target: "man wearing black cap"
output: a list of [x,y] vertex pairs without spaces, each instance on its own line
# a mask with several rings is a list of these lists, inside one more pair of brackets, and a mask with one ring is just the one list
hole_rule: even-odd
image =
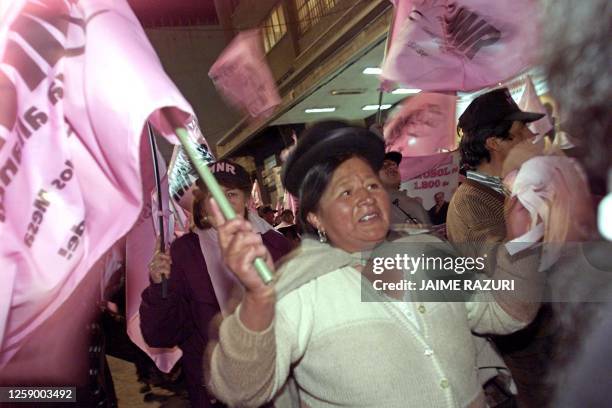
[[526,141],[535,136],[526,125],[545,116],[539,113],[523,112],[513,100],[507,88],[500,88],[475,98],[459,119],[458,127],[462,135],[459,147],[462,164],[468,166],[467,179],[457,190],[450,202],[447,217],[447,230],[449,238],[452,242],[470,243],[503,242],[506,236],[503,211],[504,207],[505,191],[501,179],[504,162],[513,148],[518,144]]
[[383,165],[379,172],[379,176],[383,185],[387,191],[391,201],[390,224],[397,224],[409,223],[418,224],[430,224],[430,220],[426,211],[422,205],[417,199],[407,196],[405,192],[399,190],[401,182],[401,178],[399,170],[399,165],[402,159],[402,154],[396,151],[392,151],[385,154]]
[[[504,205],[507,193],[501,179],[505,161],[514,147],[523,142],[527,143],[535,136],[528,128],[526,124],[540,119],[544,114],[521,111],[512,98],[507,88],[500,88],[482,95],[474,99],[459,119],[458,127],[461,137],[459,148],[463,165],[468,166],[467,179],[458,187],[449,204],[446,227],[449,239],[463,256],[475,257],[486,255],[491,263],[487,271],[488,275],[493,273],[495,256],[494,248],[491,244],[502,243],[508,241],[504,214]],[[542,359],[546,352],[547,344],[532,337],[545,325],[542,309],[536,318],[527,328],[509,336],[497,337],[495,341],[517,384],[521,406],[540,406],[542,390]],[[526,402],[540,401],[534,404]]]

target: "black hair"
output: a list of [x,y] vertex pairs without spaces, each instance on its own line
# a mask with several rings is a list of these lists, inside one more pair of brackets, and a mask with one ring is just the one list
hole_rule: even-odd
[[464,130],[459,145],[459,149],[461,156],[461,164],[473,169],[485,161],[490,163],[491,157],[486,145],[486,140],[490,137],[495,137],[506,140],[511,138],[509,131],[513,123],[512,121],[501,121],[495,126],[490,126],[467,130]]
[[309,213],[316,212],[319,208],[319,202],[325,190],[329,184],[333,176],[334,171],[345,161],[356,155],[352,154],[344,154],[333,157],[327,161],[322,163],[318,163],[311,167],[306,174],[299,188],[299,206],[297,216],[297,220],[298,226],[303,233],[317,235],[317,229],[308,222],[307,217]]

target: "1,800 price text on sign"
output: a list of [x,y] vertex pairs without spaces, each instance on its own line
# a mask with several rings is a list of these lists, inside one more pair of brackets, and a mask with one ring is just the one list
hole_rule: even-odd
[[0,402],[76,402],[76,387],[17,387],[0,387]]

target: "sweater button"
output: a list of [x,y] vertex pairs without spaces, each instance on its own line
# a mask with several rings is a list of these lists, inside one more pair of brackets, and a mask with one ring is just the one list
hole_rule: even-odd
[[426,311],[426,309],[424,305],[419,305],[417,309],[421,314],[424,314]]
[[445,389],[449,387],[449,383],[447,379],[442,379],[440,382],[440,387],[443,389]]

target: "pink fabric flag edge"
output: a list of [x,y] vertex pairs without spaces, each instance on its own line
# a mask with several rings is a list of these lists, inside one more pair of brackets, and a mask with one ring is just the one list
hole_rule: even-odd
[[[141,206],[142,191],[140,173],[132,167],[114,170],[110,162],[104,160],[112,157],[112,148],[105,150],[104,142],[110,140],[120,141],[118,134],[128,134],[124,142],[131,150],[142,141],[142,128],[146,118],[153,117],[160,126],[166,128],[165,136],[170,136],[171,127],[157,115],[160,109],[170,107],[178,107],[182,112],[181,116],[193,115],[192,109],[165,75],[154,70],[161,68],[157,59],[157,66],[148,64],[150,55],[143,59],[146,67],[145,73],[155,80],[146,82],[157,84],[146,91],[150,98],[145,98],[140,94],[135,92],[124,99],[111,97],[116,90],[116,83],[100,79],[106,77],[113,78],[115,70],[105,71],[109,64],[94,64],[86,55],[84,64],[89,78],[97,78],[98,87],[114,89],[101,89],[90,83],[81,86],[88,97],[87,102],[96,109],[90,109],[93,121],[79,127],[75,117],[70,116],[71,112],[66,113],[76,126],[76,134],[83,138],[87,138],[87,144],[75,154],[79,157],[86,157],[86,152],[93,156],[95,162],[87,166],[76,161],[77,173],[81,172],[85,177],[78,180],[82,191],[91,187],[91,176],[95,173],[103,170],[123,203],[121,223],[117,221],[117,216],[109,224],[99,221],[97,226],[87,221],[86,230],[97,230],[93,238],[85,236],[82,248],[87,248],[80,263],[65,273],[66,282],[55,292],[54,303],[33,319],[28,318],[26,326],[16,322],[16,317],[12,315],[14,328],[8,339],[5,325],[2,340],[2,354],[0,365],[4,364],[17,352],[20,343],[62,304],[63,299],[67,298],[93,265],[119,237],[126,233],[136,219]],[[87,11],[91,11],[97,7],[108,7],[105,12],[88,21],[88,28],[104,33],[105,42],[114,43],[108,36],[117,36],[117,30],[102,29],[96,26],[107,18],[127,18],[133,20],[128,23],[130,35],[122,38],[132,45],[145,37],[145,43],[137,44],[155,55],[142,30],[126,3],[111,3],[121,10],[115,10],[105,2],[91,2],[83,1],[78,4]],[[7,296],[0,307],[0,311],[13,312],[12,306],[7,306],[13,299]],[[136,85],[143,82],[142,70],[136,69],[140,75],[134,75]],[[87,37],[89,49],[100,50],[91,44],[93,34],[89,31]],[[106,55],[98,61],[121,61]],[[108,204],[104,202],[93,206],[91,211],[96,214],[94,210]],[[136,96],[142,97],[138,104],[131,104]],[[8,315],[0,316],[3,322],[10,322]],[[95,149],[95,142],[100,142],[101,149]],[[131,61],[131,54],[127,51],[127,61]],[[107,106],[107,101],[113,101],[112,107]],[[113,27],[117,28],[117,20],[113,20]],[[90,138],[92,129],[97,133]],[[97,14],[84,12],[85,16]],[[130,66],[129,75],[135,68]],[[129,109],[122,109],[122,105],[126,105]],[[126,41],[119,42],[123,47]],[[13,275],[19,277],[13,269]],[[97,114],[105,118],[95,117]],[[92,204],[85,199],[87,205]],[[134,113],[134,106],[138,107]]]

